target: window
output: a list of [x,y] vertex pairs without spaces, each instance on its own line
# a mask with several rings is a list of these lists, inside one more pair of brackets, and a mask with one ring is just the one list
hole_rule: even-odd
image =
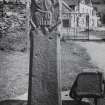
[[66,28],[70,27],[70,23],[69,19],[64,19],[63,22],[63,27]]
[[79,18],[77,16],[77,27],[79,27]]

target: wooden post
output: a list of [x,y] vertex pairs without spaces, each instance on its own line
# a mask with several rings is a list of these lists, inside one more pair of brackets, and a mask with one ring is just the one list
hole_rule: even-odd
[[[28,105],[60,105],[60,94],[59,77],[59,70],[57,69],[60,69],[60,60],[58,55],[60,52],[59,47],[60,49],[60,43],[59,32],[58,34],[57,30],[53,31],[48,34],[49,33],[43,33],[42,29],[41,28],[36,26],[35,21],[34,19],[36,18],[34,9],[35,9],[36,6],[34,4],[36,0],[31,0],[31,13],[33,24],[32,22],[34,28],[31,28],[30,35],[30,40],[31,46],[30,51],[30,65],[29,82],[29,90]],[[57,14],[52,17],[55,18],[53,17],[58,15]],[[54,12],[53,10],[52,14]],[[43,28],[45,28],[44,26]],[[57,20],[56,21],[57,23]]]

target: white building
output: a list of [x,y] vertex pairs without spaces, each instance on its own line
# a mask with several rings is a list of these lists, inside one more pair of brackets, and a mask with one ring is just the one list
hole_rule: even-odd
[[[89,16],[89,27],[92,28],[96,28],[98,23],[98,18],[96,14],[96,12],[93,7],[92,4],[91,0],[81,0],[81,2],[79,4],[79,12],[82,13],[87,13]],[[84,20],[84,22],[85,24],[83,25],[86,25],[88,21],[87,17],[88,18],[87,16]]]
[[78,27],[82,29],[87,29],[85,28],[93,29],[97,27],[98,25],[98,23],[99,17],[97,17],[96,12],[93,7],[92,4],[91,0],[62,0],[62,17],[61,15],[62,21],[62,25],[65,27],[78,28]]

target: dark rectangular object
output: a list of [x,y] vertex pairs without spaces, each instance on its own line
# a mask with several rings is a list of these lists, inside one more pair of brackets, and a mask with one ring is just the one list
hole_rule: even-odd
[[70,23],[69,19],[63,19],[63,27],[65,28],[69,28],[70,27]]
[[100,73],[81,73],[77,78],[77,84],[76,93],[78,96],[85,97],[101,97],[102,95],[102,89],[103,91],[102,86],[102,81],[103,83],[102,78],[102,74]]

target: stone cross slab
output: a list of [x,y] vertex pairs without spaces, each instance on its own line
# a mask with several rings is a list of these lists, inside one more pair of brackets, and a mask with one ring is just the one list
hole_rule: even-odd
[[[29,83],[29,90],[28,105],[60,105],[60,91],[59,78],[60,58],[60,49],[59,51],[60,45],[60,39],[57,32],[57,29],[54,31],[48,34],[43,33],[42,28],[43,27],[38,28],[40,27],[37,28],[37,24],[36,26],[36,29],[31,29],[30,34],[31,51],[30,54],[30,66]],[[36,24],[35,19],[36,17],[36,15],[33,15],[36,10],[35,9],[34,2],[37,6],[37,0],[32,0],[31,7],[31,12],[34,24]],[[54,13],[53,20],[57,22],[57,15],[59,16],[57,13],[56,15],[56,11],[53,11]],[[57,1],[58,0],[53,0],[56,2],[52,2],[54,3],[58,2]],[[44,1],[46,0],[41,0],[41,2]],[[55,15],[56,17],[55,19],[54,17]],[[47,0],[49,1],[51,0]],[[59,8],[58,6],[57,8]],[[45,28],[44,26],[43,28]]]

